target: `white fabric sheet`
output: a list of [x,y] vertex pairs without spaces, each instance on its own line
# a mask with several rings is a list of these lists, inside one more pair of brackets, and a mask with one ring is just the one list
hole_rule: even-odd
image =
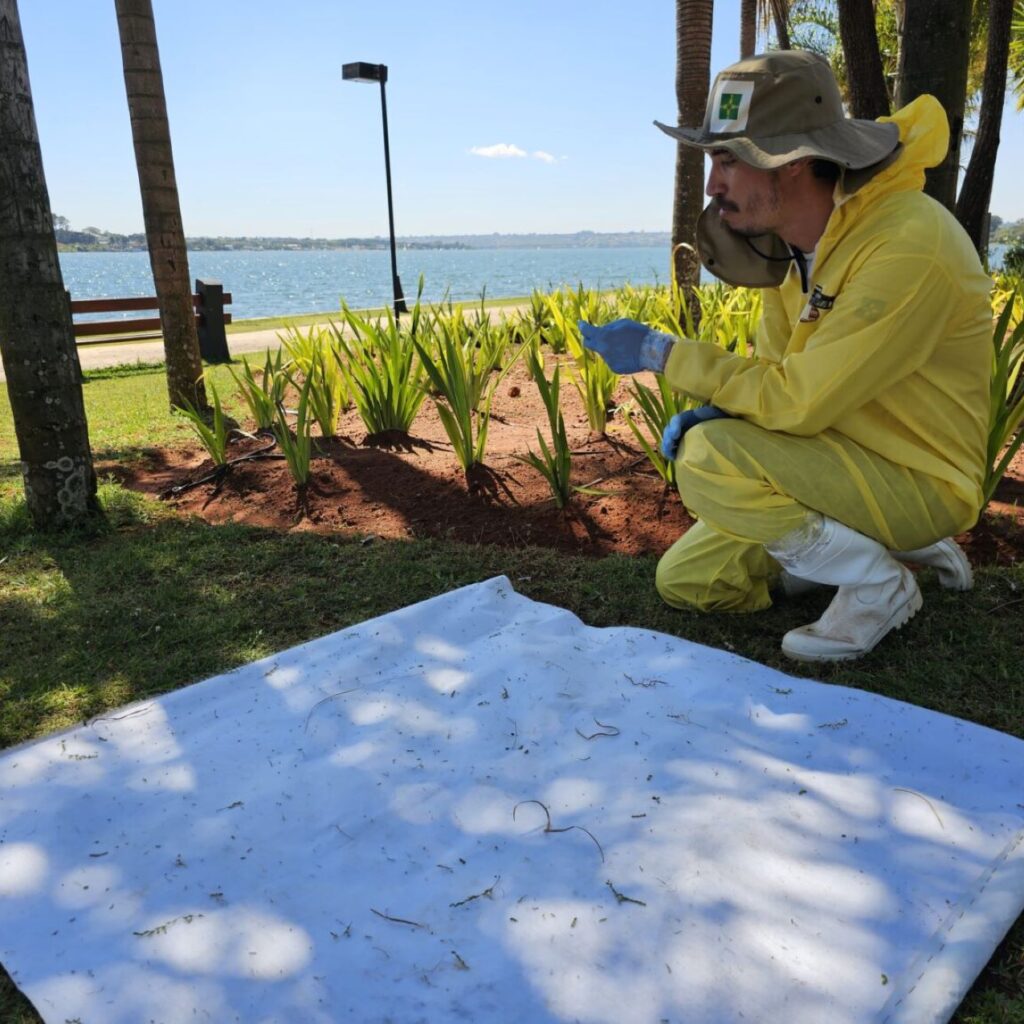
[[733,655],[636,628],[586,628],[569,612],[527,600],[499,578],[424,602],[12,751],[0,758],[0,959],[49,1023],[105,1024],[400,1022],[667,1022],[691,1024],[924,1024],[945,1021],[1024,904],[1024,742],[983,728],[860,691],[795,679]]

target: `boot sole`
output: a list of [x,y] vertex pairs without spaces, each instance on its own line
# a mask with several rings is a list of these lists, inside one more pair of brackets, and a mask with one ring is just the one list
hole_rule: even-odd
[[885,629],[880,632],[870,645],[860,650],[831,653],[821,653],[797,650],[787,646],[788,633],[783,639],[781,647],[783,654],[792,660],[808,663],[818,663],[848,661],[856,660],[869,653],[889,634],[899,630],[910,621],[923,605],[923,598],[916,586],[905,603],[892,614]]

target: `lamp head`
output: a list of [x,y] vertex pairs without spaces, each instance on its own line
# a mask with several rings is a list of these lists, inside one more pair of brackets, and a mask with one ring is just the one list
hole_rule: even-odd
[[360,82],[387,82],[387,65],[365,62],[353,62],[342,65],[342,80]]

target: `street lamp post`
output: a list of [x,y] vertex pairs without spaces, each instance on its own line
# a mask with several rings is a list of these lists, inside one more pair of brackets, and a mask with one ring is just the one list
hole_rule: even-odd
[[387,80],[388,70],[386,65],[363,62],[355,62],[342,65],[342,80],[360,82],[380,82],[385,165],[392,274],[393,282],[394,310],[396,319],[407,310],[397,269],[396,241],[394,223],[386,101],[385,84]]

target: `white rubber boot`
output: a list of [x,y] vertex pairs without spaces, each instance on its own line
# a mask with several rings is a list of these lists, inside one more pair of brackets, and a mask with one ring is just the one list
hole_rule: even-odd
[[[923,548],[906,551],[889,551],[892,557],[903,563],[925,566],[936,570],[939,584],[944,588],[956,591],[967,591],[973,588],[973,576],[971,566],[962,548],[951,538],[946,538]],[[785,597],[797,597],[820,588],[823,584],[801,579],[783,570],[779,578],[779,586]]]
[[926,547],[908,551],[891,551],[890,554],[900,562],[926,566],[936,570],[940,585],[945,588],[957,591],[967,591],[973,588],[973,576],[970,564],[962,548],[951,538],[946,538]]
[[782,643],[783,653],[796,660],[817,662],[855,659],[871,651],[891,630],[901,628],[921,607],[922,599],[913,574],[877,542],[836,521],[814,514],[805,525],[765,547],[788,573],[800,579],[838,587],[837,594],[819,621],[787,632]]

